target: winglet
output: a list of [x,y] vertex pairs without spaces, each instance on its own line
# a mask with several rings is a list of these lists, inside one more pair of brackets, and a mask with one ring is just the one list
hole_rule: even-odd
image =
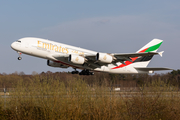
[[165,51],[162,51],[158,53],[161,57],[162,57],[162,56],[164,52]]

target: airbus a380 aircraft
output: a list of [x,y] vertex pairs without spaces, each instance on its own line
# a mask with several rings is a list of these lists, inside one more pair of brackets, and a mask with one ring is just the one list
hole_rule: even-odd
[[[21,57],[22,53],[41,58],[47,59],[47,64],[48,66],[64,68],[72,67],[76,70],[71,72],[73,73],[71,74],[88,75],[94,75],[93,71],[106,72],[110,73],[123,74],[149,73],[153,73],[154,71],[163,70],[172,70],[168,68],[147,68],[147,66],[151,60],[153,56],[159,54],[161,57],[163,52],[156,52],[164,40],[154,39],[135,53],[102,53],[84,49],[77,47],[72,46],[39,38],[28,37],[20,39],[17,41],[12,43],[11,45],[12,49],[13,49],[18,52],[19,55],[18,60],[19,60],[23,59]],[[82,70],[83,71],[79,72],[75,69],[82,69]]]

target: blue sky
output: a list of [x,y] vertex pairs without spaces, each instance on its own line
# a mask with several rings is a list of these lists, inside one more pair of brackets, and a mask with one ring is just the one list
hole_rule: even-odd
[[29,1],[19,0],[16,1],[10,0],[8,1],[0,1],[0,52],[1,56],[0,61],[0,73],[7,73],[20,72],[22,71],[27,74],[31,74],[34,70],[39,73],[49,71],[55,72],[60,71],[71,71],[71,69],[52,68],[46,65],[46,60],[25,55],[21,56],[23,57],[22,61],[17,61],[18,54],[9,47],[12,42],[24,37],[38,37],[76,46],[100,52],[115,53],[126,53],[135,52],[140,48],[150,41],[155,38],[163,39],[164,41],[159,51],[165,51],[163,57],[155,56],[148,67],[169,67],[175,69],[180,69],[179,61],[180,61],[179,49],[180,41],[180,1],[176,0],[138,0],[134,1],[126,0],[115,0],[111,1],[105,0],[94,0],[90,1],[76,0],[77,1],[70,0],[66,1],[60,0],[39,0],[37,1],[33,0]]

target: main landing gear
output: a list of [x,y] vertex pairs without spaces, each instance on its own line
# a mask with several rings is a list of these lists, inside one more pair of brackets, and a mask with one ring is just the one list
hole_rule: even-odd
[[80,72],[75,69],[75,71],[70,72],[73,74],[86,75],[94,75],[94,72],[90,72],[90,71],[85,69]]
[[89,72],[91,71],[85,69],[83,70],[78,74],[81,75],[94,75],[94,72]]
[[19,55],[18,60],[21,60],[22,59],[21,55],[23,54],[20,52],[18,52]]
[[79,71],[75,71],[77,70],[70,72],[73,74],[79,74]]
[[73,74],[79,74],[79,70],[78,72],[75,67],[74,69],[76,70],[74,71],[70,72]]

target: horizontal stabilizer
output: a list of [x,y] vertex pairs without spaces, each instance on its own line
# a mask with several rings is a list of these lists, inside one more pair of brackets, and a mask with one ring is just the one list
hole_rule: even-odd
[[159,54],[162,58],[162,56],[164,52],[164,51],[160,52],[159,53]]
[[168,70],[172,70],[174,69],[166,68],[145,68],[135,67],[135,69],[142,71],[155,71]]

